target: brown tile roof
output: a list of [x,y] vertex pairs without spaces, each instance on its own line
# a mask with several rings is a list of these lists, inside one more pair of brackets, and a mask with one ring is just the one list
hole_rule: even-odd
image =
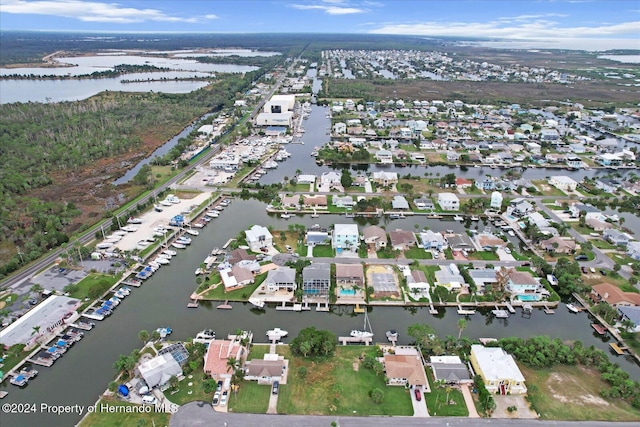
[[410,245],[415,244],[416,240],[413,232],[405,230],[397,229],[398,230],[388,232],[390,239],[393,246],[400,245]]
[[384,358],[385,369],[387,378],[406,378],[411,385],[426,385],[426,375],[424,371],[424,368],[418,355],[393,355],[387,354]]
[[357,278],[364,281],[364,270],[362,264],[335,264],[336,270],[336,279],[345,278]]
[[538,283],[530,273],[526,272],[522,272],[512,269],[507,272],[509,278],[514,284],[523,285],[537,285]]
[[229,357],[234,357],[239,360],[240,351],[241,347],[239,343],[226,340],[214,340],[210,342],[205,358],[204,372],[214,377],[222,375],[230,375],[230,371],[227,366],[227,361]]
[[604,283],[592,286],[592,291],[599,295],[603,300],[612,305],[617,305],[621,303],[625,303],[633,305],[640,305],[640,294],[631,292],[623,292],[621,289],[614,285],[609,283]]

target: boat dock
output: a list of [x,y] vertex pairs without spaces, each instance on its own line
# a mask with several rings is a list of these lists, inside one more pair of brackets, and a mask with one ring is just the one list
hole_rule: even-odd
[[338,341],[339,341],[341,345],[346,345],[350,343],[362,344],[363,343],[368,346],[369,345],[373,342],[373,337],[360,337],[344,336],[340,336],[342,337],[338,337]]
[[223,304],[219,304],[217,307],[217,309],[231,310],[232,308],[232,306],[230,305],[228,300],[226,300]]
[[316,307],[316,312],[329,312],[330,310],[329,304],[326,301],[325,303],[317,302]]
[[513,306],[509,303],[506,303],[505,305],[507,309],[511,314],[515,314],[516,312],[516,311]]
[[548,315],[555,314],[555,311],[546,305],[544,305],[544,310],[545,314],[550,314]]
[[354,309],[354,313],[365,313],[365,308],[360,307],[359,303],[358,305],[357,303],[356,306]]
[[604,327],[596,323],[592,323],[591,326],[599,335],[603,336],[607,334],[607,329]]
[[471,310],[467,309],[463,309],[461,305],[458,305],[457,312],[460,315],[474,315],[476,312],[477,311],[473,309]]
[[276,310],[283,311],[293,311],[300,312],[304,310],[310,310],[310,307],[307,305],[303,307],[303,304],[299,303],[293,303],[292,305],[288,305],[287,302],[283,301],[281,305],[276,306]]
[[508,318],[509,316],[509,312],[506,310],[498,309],[496,305],[496,309],[492,310],[492,314],[497,318]]
[[614,352],[619,355],[624,355],[626,350],[628,350],[629,349],[625,346],[621,344],[617,343],[610,343],[609,345]]
[[191,300],[187,305],[188,308],[197,308],[199,305],[199,300],[195,299],[193,300]]
[[227,249],[230,244],[236,239],[232,238],[230,239],[224,244],[222,248],[225,249]]
[[433,303],[430,303],[429,308],[429,313],[432,315],[436,315],[438,314],[438,310],[434,307]]

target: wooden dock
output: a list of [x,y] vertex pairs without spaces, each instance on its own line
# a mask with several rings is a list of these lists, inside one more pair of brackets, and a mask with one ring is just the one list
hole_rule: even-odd
[[604,327],[596,323],[592,323],[591,326],[599,335],[603,336],[607,334],[607,329]]
[[545,315],[546,314],[550,314],[548,315],[555,314],[555,311],[549,307],[545,305],[544,308]]
[[316,305],[316,312],[329,312],[330,310],[329,304],[325,302],[326,303],[322,303],[318,302]]
[[430,303],[429,308],[429,313],[432,315],[436,315],[438,314],[438,310],[434,307],[433,303]]
[[473,310],[463,309],[461,305],[458,305],[457,313],[460,315],[474,315],[476,312],[476,310]]
[[619,343],[610,343],[609,345],[614,352],[619,355],[624,355],[626,350],[628,350],[628,348],[626,346],[618,344]]
[[356,337],[346,336],[337,337],[342,346],[343,345],[347,345],[349,343],[354,343],[361,344],[363,343],[368,346],[369,345],[373,342],[373,337]]
[[222,248],[225,249],[227,249],[230,244],[235,240],[237,239],[232,238],[230,239],[224,244]]
[[232,306],[230,305],[228,300],[226,300],[225,303],[217,305],[217,309],[231,310],[232,308]]
[[293,303],[292,305],[288,305],[284,300],[281,305],[276,306],[276,310],[281,311],[291,311],[300,312],[304,310],[310,310],[310,308],[308,305],[305,307],[300,303]]
[[198,308],[199,304],[199,300],[195,299],[193,300],[191,300],[187,305],[188,308]]
[[360,304],[356,304],[356,307],[354,309],[354,313],[365,313],[365,308],[360,307]]
[[507,303],[505,304],[507,309],[511,314],[515,314],[516,312],[516,311],[513,306],[509,303]]

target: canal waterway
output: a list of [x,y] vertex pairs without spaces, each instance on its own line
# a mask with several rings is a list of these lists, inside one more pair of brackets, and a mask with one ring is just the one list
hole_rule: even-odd
[[[145,329],[151,331],[159,327],[168,326],[174,329],[171,339],[182,340],[195,336],[198,331],[209,328],[214,329],[220,337],[241,328],[253,331],[258,342],[265,341],[266,330],[276,327],[282,327],[290,332],[287,342],[303,328],[310,326],[330,330],[339,335],[347,335],[350,330],[362,328],[363,316],[351,316],[351,309],[337,309],[335,313],[301,312],[283,312],[270,308],[263,312],[254,312],[249,304],[233,303],[233,310],[216,310],[216,303],[202,303],[198,309],[187,308],[190,294],[196,287],[194,272],[213,247],[220,247],[230,238],[253,224],[271,225],[276,229],[286,229],[289,224],[298,223],[327,225],[350,220],[333,215],[322,215],[318,218],[294,217],[288,221],[266,214],[264,203],[253,200],[236,200],[194,238],[191,246],[172,260],[171,265],[164,267],[126,298],[110,317],[101,322],[50,368],[39,367],[40,375],[23,390],[7,385],[10,393],[2,402],[30,403],[58,405],[92,405],[114,377],[113,364],[120,354],[127,354],[142,345],[137,337],[139,331]],[[546,315],[540,310],[535,310],[530,318],[522,318],[520,312],[503,321],[479,314],[468,317],[469,323],[463,334],[469,338],[548,335],[566,340],[580,340],[587,346],[593,345],[608,352],[608,345],[595,334],[590,326],[591,321],[586,313],[572,314],[562,304],[553,315]],[[433,317],[425,308],[413,309],[398,307],[373,307],[368,315],[377,340],[384,341],[384,331],[394,328],[400,332],[399,344],[408,344],[407,327],[417,322],[430,324],[442,338],[451,335],[457,336],[457,322],[460,317],[454,310],[448,310],[440,317]],[[19,416],[3,414],[1,419],[9,425],[71,425],[80,419],[77,415],[32,414]],[[640,379],[640,368],[625,357],[611,357],[636,379]],[[412,218],[403,221],[426,223],[433,220]],[[447,223],[446,228],[460,228],[459,223]]]

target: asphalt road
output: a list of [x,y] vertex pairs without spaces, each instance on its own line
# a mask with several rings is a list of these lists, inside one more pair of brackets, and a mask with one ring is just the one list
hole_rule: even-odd
[[171,416],[169,426],[174,427],[220,426],[225,427],[279,427],[284,426],[329,427],[333,421],[339,427],[358,427],[365,426],[372,427],[385,426],[422,427],[426,426],[449,427],[463,426],[524,427],[556,426],[565,427],[596,427],[605,426],[628,427],[637,427],[638,423],[625,422],[557,421],[522,419],[524,420],[482,418],[450,417],[445,418],[439,417],[424,418],[402,417],[363,417],[288,415],[276,415],[221,413],[214,412],[210,404],[203,402],[192,402],[180,407],[178,411]]

